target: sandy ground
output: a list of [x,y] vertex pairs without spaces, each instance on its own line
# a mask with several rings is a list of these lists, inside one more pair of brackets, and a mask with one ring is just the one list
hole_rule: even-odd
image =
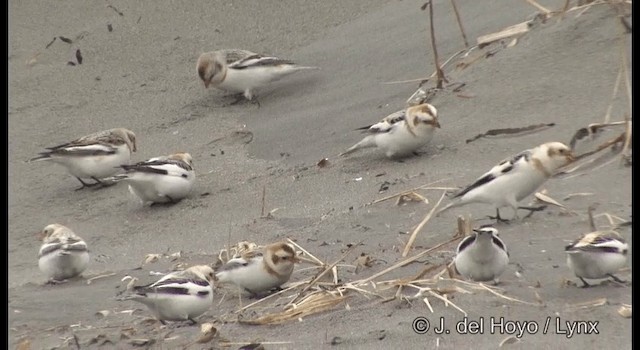
[[[420,10],[421,1],[232,1],[114,1],[110,2],[13,0],[9,2],[9,345],[28,338],[32,349],[76,348],[74,334],[81,348],[133,348],[132,339],[152,339],[150,348],[177,349],[198,337],[199,327],[167,328],[146,320],[150,315],[142,305],[114,300],[125,274],[151,281],[150,271],[167,272],[174,263],[211,263],[227,242],[246,240],[264,244],[289,237],[328,263],[340,257],[349,244],[361,242],[344,261],[349,265],[363,252],[379,262],[355,274],[352,267],[339,268],[342,282],[365,278],[398,262],[408,235],[440,198],[441,190],[420,190],[430,201],[396,206],[392,200],[366,205],[379,198],[436,181],[438,186],[464,186],[505,157],[547,141],[568,142],[576,129],[604,119],[620,66],[622,44],[630,48],[631,34],[620,40],[621,26],[612,7],[603,5],[538,24],[513,47],[501,49],[461,70],[450,64],[446,70],[450,82],[466,83],[460,92],[444,89],[430,101],[438,108],[442,127],[422,155],[397,162],[371,149],[342,159],[335,156],[361,138],[355,130],[403,107],[418,83],[390,84],[381,83],[430,76],[434,66],[428,38],[427,13]],[[595,214],[607,213],[629,220],[631,215],[631,169],[616,161],[572,176],[553,179],[543,187],[568,210],[552,207],[520,222],[496,226],[511,252],[511,263],[500,281],[504,295],[539,305],[517,303],[468,286],[472,294],[455,293],[453,301],[468,314],[468,320],[485,320],[482,334],[459,334],[453,325],[464,320],[461,312],[432,297],[433,314],[421,300],[386,302],[352,293],[346,311],[344,303],[332,310],[278,326],[250,326],[229,322],[218,326],[221,335],[233,342],[287,342],[264,346],[270,349],[363,348],[494,348],[510,334],[491,333],[488,324],[492,316],[515,322],[534,322],[538,329],[508,346],[515,348],[630,348],[632,321],[616,313],[622,303],[631,304],[631,287],[608,283],[584,290],[563,281],[577,281],[565,263],[564,244],[590,230],[586,208],[596,204]],[[72,191],[79,184],[59,166],[24,162],[43,148],[112,126],[135,130],[139,148],[134,161],[181,150],[192,153],[199,176],[193,196],[173,206],[143,207],[121,185],[99,190]],[[235,47],[272,54],[323,69],[286,78],[258,95],[260,104],[229,105],[230,99],[220,91],[204,89],[195,72],[195,61],[202,51]],[[84,278],[114,274],[87,284],[86,278],[57,286],[45,286],[35,258],[40,244],[34,234],[53,221],[68,225],[86,240],[93,258]],[[534,17],[535,9],[524,1],[457,1],[469,41]],[[449,239],[455,231],[458,214],[481,218],[494,213],[485,205],[469,205],[433,218],[418,236],[410,256]],[[442,61],[464,47],[449,0],[434,2],[438,49]],[[550,129],[518,137],[480,139],[467,144],[465,140],[490,129],[538,124],[555,123]],[[452,258],[456,245],[451,245],[377,280],[407,277],[421,271],[425,263],[442,264]],[[232,292],[216,292],[215,304],[200,321],[227,320],[239,304]],[[427,317],[434,325],[444,318],[450,334],[415,334],[411,323],[417,316]],[[562,334],[567,321],[596,321],[598,334]],[[621,120],[629,107],[622,84],[611,110],[612,120]],[[139,268],[146,253],[183,253],[178,262],[165,259]],[[292,282],[312,277],[316,271],[303,264],[293,275]],[[603,305],[580,308],[571,305],[606,298]],[[81,65],[67,65],[79,48],[84,58]],[[274,210],[272,218],[261,218],[263,188],[266,210]],[[541,1],[551,9],[561,8],[565,1]],[[596,217],[598,229],[610,226],[604,215]],[[58,40],[45,48],[55,35],[73,39],[71,44]],[[630,243],[630,226],[618,230]],[[327,168],[315,166],[324,156],[330,159]],[[542,327],[548,318],[552,323],[545,335]],[[592,194],[561,200],[572,193]],[[103,309],[111,312],[104,318],[95,314]],[[632,280],[628,269],[618,277]],[[131,315],[120,311],[139,309]]]

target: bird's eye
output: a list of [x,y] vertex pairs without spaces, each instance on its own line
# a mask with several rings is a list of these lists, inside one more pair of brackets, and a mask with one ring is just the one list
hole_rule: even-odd
[[281,258],[284,260],[287,260],[289,258],[286,256]]

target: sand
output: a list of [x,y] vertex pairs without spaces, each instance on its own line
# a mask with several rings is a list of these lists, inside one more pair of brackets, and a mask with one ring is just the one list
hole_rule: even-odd
[[[362,252],[376,259],[374,265],[354,273],[353,267],[339,267],[342,282],[366,278],[397,263],[410,233],[439,199],[443,190],[419,190],[430,202],[395,205],[394,199],[367,206],[377,199],[433,182],[442,187],[464,187],[500,160],[546,141],[569,142],[576,129],[604,120],[611,103],[611,121],[621,121],[630,108],[623,80],[616,97],[611,99],[625,46],[630,59],[631,34],[623,35],[616,11],[610,5],[598,5],[538,23],[511,48],[492,44],[493,55],[473,62],[466,69],[455,69],[458,59],[445,68],[450,83],[464,83],[462,90],[444,89],[430,101],[437,107],[442,127],[420,156],[391,161],[375,150],[365,150],[343,159],[336,156],[363,136],[352,129],[370,124],[403,107],[419,83],[383,83],[429,77],[434,69],[427,16],[419,1],[281,1],[243,2],[221,1],[51,2],[9,1],[9,346],[28,341],[33,349],[80,348],[135,348],[133,339],[152,339],[143,348],[178,349],[198,338],[199,326],[161,327],[141,304],[115,301],[126,275],[137,276],[142,284],[156,279],[150,272],[168,272],[174,264],[213,263],[224,244],[246,240],[263,244],[290,238],[327,263],[339,258],[349,244],[360,243],[343,262],[352,266]],[[220,335],[234,343],[262,341],[267,349],[364,348],[496,348],[509,334],[489,330],[490,317],[533,325],[511,348],[552,348],[631,347],[631,320],[616,313],[621,304],[631,304],[631,287],[608,283],[583,290],[565,281],[577,282],[565,262],[564,245],[591,230],[586,210],[593,205],[597,229],[611,227],[603,213],[631,220],[631,170],[618,159],[549,181],[541,188],[567,208],[551,207],[520,222],[496,225],[510,250],[511,261],[498,286],[504,295],[538,305],[514,302],[467,286],[471,294],[453,293],[453,301],[468,314],[468,321],[485,321],[485,329],[477,334],[459,334],[454,325],[464,320],[462,312],[431,297],[432,313],[422,300],[385,302],[356,293],[332,310],[276,326],[247,326],[232,321],[239,302],[232,289],[217,290],[213,308],[200,318],[201,323],[217,321]],[[192,196],[173,206],[141,206],[123,184],[99,190],[73,191],[80,184],[58,165],[24,162],[42,149],[99,130],[123,126],[136,132],[139,149],[132,157],[136,161],[177,151],[190,151],[199,177]],[[196,74],[195,63],[199,53],[221,48],[240,48],[281,56],[322,70],[298,73],[259,93],[259,104],[234,104],[222,91],[204,89]],[[37,232],[52,222],[66,224],[86,240],[93,258],[84,278],[51,287],[37,267]],[[533,18],[537,10],[525,1],[456,1],[471,45],[478,37]],[[491,207],[471,204],[432,218],[418,235],[409,256],[452,238],[458,215],[471,215],[476,226],[490,222]],[[434,23],[441,62],[465,47],[449,1],[436,1]],[[448,263],[456,250],[454,243],[377,280],[414,276],[428,264]],[[490,129],[522,127],[550,122],[555,126],[525,135],[464,141]],[[434,327],[443,318],[450,334],[417,334],[411,329],[415,317],[427,317]],[[595,324],[598,334],[565,334],[567,321]],[[182,254],[175,262],[167,258],[140,267],[147,253]],[[290,282],[308,280],[318,271],[301,264]],[[623,131],[613,127],[589,146],[594,147]],[[580,308],[571,305],[605,298],[603,305]],[[565,1],[540,1],[550,9],[561,9]],[[71,67],[77,49],[81,50],[84,62]],[[631,227],[617,229],[631,243]],[[315,164],[326,156],[330,165],[320,168]],[[45,48],[58,35],[73,40],[70,44],[58,39]],[[631,281],[630,269],[617,275]],[[574,193],[590,194],[562,200]],[[109,275],[87,284],[88,278]],[[192,348],[213,348],[213,343]],[[106,317],[95,314],[108,309]]]

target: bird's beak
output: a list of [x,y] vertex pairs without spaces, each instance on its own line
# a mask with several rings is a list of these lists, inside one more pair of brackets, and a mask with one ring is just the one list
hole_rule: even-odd
[[209,84],[210,86],[211,80],[205,80],[204,83],[205,88],[208,88]]
[[44,240],[45,236],[44,232],[38,232],[34,234],[34,236],[37,240],[42,241]]
[[576,156],[572,153],[574,152],[569,152],[567,156],[566,157],[569,163],[574,162],[576,160]]
[[436,119],[435,120],[434,127],[439,128],[441,128],[439,121]]

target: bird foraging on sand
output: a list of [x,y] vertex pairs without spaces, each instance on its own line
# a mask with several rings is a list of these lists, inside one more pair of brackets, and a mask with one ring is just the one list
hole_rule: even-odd
[[237,49],[224,49],[203,53],[199,57],[197,63],[197,72],[205,87],[211,86],[234,93],[240,93],[248,100],[253,100],[256,90],[265,87],[271,83],[291,74],[302,70],[319,69],[318,67],[302,66],[297,65],[291,61],[275,57],[258,54],[250,51]]
[[265,246],[261,252],[257,251],[247,252],[241,257],[231,259],[217,270],[215,275],[217,283],[231,283],[236,285],[245,291],[255,296],[262,292],[266,292],[279,287],[290,279],[295,263],[299,262],[294,249],[290,244],[280,242]]
[[[97,185],[107,185],[101,180],[117,173],[120,165],[130,163],[131,152],[137,151],[135,134],[130,130],[122,128],[116,128],[94,133],[60,145],[46,148],[46,151],[40,152],[38,156],[31,159],[27,162],[40,161],[50,161],[64,166],[70,174],[77,178],[83,185],[76,190]],[[82,179],[92,179],[96,183],[87,183]]]
[[376,147],[384,151],[387,157],[405,156],[430,143],[436,128],[440,128],[440,124],[437,117],[437,109],[429,103],[423,103],[391,114],[384,118],[378,123],[360,128],[357,130],[364,130],[369,134],[359,142],[339,155],[344,156],[363,148]]
[[158,320],[165,324],[165,321],[182,321],[189,320],[194,324],[198,322],[194,319],[206,312],[213,305],[213,286],[214,272],[210,266],[204,265],[196,265],[182,271],[178,271],[167,274],[155,282],[144,286],[133,286],[133,294],[122,297],[117,300],[132,300],[145,304]]
[[507,221],[500,217],[499,208],[507,206],[514,210],[514,218],[518,218],[517,209],[524,209],[532,211],[537,211],[543,208],[528,207],[518,206],[518,202],[535,192],[545,182],[560,168],[572,162],[575,158],[569,147],[559,142],[548,142],[531,149],[521,152],[509,159],[505,159],[471,184],[453,196],[454,201],[438,211],[438,215],[448,209],[471,203],[484,203],[493,205],[496,209],[497,221]]
[[113,176],[109,180],[116,182],[123,181],[129,184],[129,191],[146,203],[176,203],[182,199],[189,195],[195,183],[196,176],[191,155],[188,153],[175,153],[170,155],[157,157],[130,165],[121,165],[126,173]]
[[567,263],[569,267],[584,284],[583,287],[587,287],[591,286],[584,279],[600,279],[610,277],[617,282],[622,283],[626,283],[613,274],[620,270],[627,262],[629,245],[614,231],[608,231],[602,232],[598,231],[589,233],[565,247],[565,251],[567,254]]
[[509,255],[505,243],[499,238],[497,229],[489,226],[483,226],[478,229],[473,229],[474,233],[465,237],[460,243],[457,248],[457,253],[454,262],[457,271],[466,278],[476,281],[497,281],[497,279],[505,270],[509,262]]
[[70,278],[78,276],[85,271],[89,263],[90,258],[87,246],[84,240],[67,227],[59,224],[50,224],[44,228],[41,234],[43,241],[38,254],[38,265],[40,270],[47,275],[49,279],[49,283],[61,283]]

